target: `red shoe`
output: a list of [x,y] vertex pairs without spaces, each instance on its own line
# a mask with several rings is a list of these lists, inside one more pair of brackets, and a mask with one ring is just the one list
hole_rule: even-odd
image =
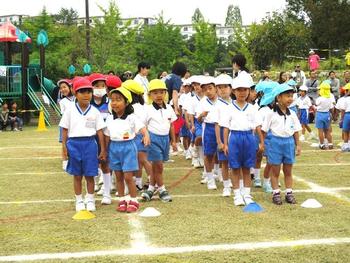
[[124,199],[122,202],[121,200],[118,204],[118,207],[115,209],[119,212],[126,212],[127,210],[127,203]]
[[131,201],[130,200],[127,208],[127,212],[130,213],[136,212],[139,208],[139,203],[137,202]]

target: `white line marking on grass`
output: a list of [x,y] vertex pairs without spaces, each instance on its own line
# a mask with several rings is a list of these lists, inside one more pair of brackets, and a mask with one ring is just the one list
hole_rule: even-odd
[[0,147],[0,150],[4,150],[19,149],[47,149],[58,148],[62,148],[62,146],[40,146],[34,145],[32,146],[14,146]]
[[60,171],[56,172],[22,172],[6,173],[0,173],[0,176],[7,176],[11,175],[9,176],[16,175],[48,175],[63,174],[67,174],[67,173],[63,171]]
[[350,164],[350,163],[320,163],[316,164],[312,163],[297,163],[292,166],[294,167],[299,167],[316,166],[349,166]]
[[61,156],[48,156],[44,157],[1,157],[0,160],[37,160],[54,159],[60,159],[63,157]]
[[[59,203],[72,202],[76,201],[73,199],[53,199],[49,200],[34,200],[12,201],[0,201],[0,205],[31,204],[36,204],[55,203]],[[218,193],[219,194],[200,194],[176,195],[172,195],[173,198],[192,198],[213,197],[220,197],[223,199],[227,199],[221,196],[223,195]],[[328,194],[328,192],[324,192],[321,188],[321,192],[319,189],[301,189],[297,190],[293,190],[294,193],[319,193]],[[338,187],[334,188],[326,188],[332,191],[349,191],[350,187]],[[256,194],[266,194],[268,193],[260,192],[253,192],[254,196]],[[99,197],[95,199],[97,200],[95,201],[100,201],[103,199]],[[116,198],[111,199],[116,201],[118,200],[117,196]],[[139,200],[143,199],[140,197],[138,197],[138,201]],[[156,197],[152,198],[155,199],[159,199]]]
[[347,197],[343,195],[338,192],[340,190],[331,189],[333,188],[324,187],[310,181],[304,179],[297,176],[293,175],[293,178],[296,179],[296,180],[304,183],[314,191],[318,191],[316,192],[321,193],[327,194],[329,195],[345,201],[350,202],[350,198]]
[[146,236],[144,232],[143,231],[143,226],[141,222],[138,218],[137,214],[128,214],[128,222],[131,229],[130,233],[131,247],[132,249],[136,249],[141,248],[148,247],[148,244]]
[[255,242],[208,245],[169,247],[159,247],[147,246],[143,247],[126,249],[111,250],[89,251],[86,252],[58,253],[36,254],[24,255],[0,256],[0,261],[33,261],[37,260],[60,259],[83,258],[109,256],[128,256],[151,255],[180,254],[184,253],[203,252],[238,250],[248,250],[265,249],[278,248],[302,246],[333,245],[350,243],[350,238],[346,237],[347,238],[334,238],[312,239],[307,239],[288,241]]

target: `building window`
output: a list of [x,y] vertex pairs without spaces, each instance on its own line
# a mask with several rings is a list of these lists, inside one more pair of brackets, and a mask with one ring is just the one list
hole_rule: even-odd
[[228,33],[231,34],[233,30],[232,29],[228,29]]
[[183,30],[183,31],[187,32],[188,31],[188,27],[184,27]]
[[224,29],[220,29],[219,32],[220,34],[224,34]]
[[138,24],[139,22],[138,18],[137,20],[136,18],[134,21],[134,24]]

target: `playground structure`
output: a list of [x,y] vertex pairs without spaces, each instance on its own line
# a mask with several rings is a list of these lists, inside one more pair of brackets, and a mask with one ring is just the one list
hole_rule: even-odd
[[[50,126],[58,123],[60,116],[60,111],[56,103],[51,97],[55,84],[50,80],[44,77],[43,73],[45,69],[45,48],[44,41],[38,39],[40,50],[40,64],[29,64],[29,46],[32,41],[30,37],[9,22],[0,24],[0,102],[6,100],[21,100],[21,108],[23,111],[23,117],[26,123],[30,120],[30,112],[43,110],[46,124]],[[17,53],[21,53],[21,64],[12,64],[12,56]],[[45,36],[41,35],[40,37],[45,39]]]

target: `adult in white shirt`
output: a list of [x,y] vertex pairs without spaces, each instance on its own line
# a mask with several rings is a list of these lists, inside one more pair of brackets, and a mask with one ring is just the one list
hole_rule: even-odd
[[134,79],[136,81],[144,88],[144,99],[146,103],[148,99],[148,95],[149,82],[147,78],[148,75],[151,67],[149,63],[145,62],[140,62],[138,65],[138,72]]

